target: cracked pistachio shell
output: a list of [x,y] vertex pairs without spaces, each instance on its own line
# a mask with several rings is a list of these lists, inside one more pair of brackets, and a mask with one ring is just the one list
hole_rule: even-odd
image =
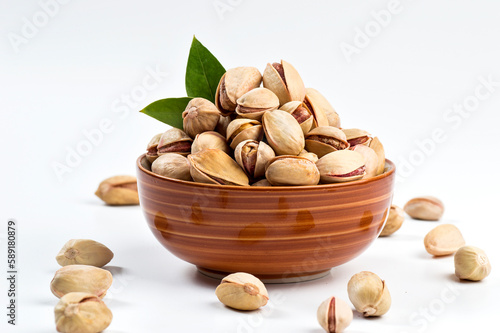
[[281,105],[291,101],[303,101],[306,93],[304,84],[297,70],[289,63],[281,59],[281,63],[273,63],[272,65],[268,63],[263,74],[263,86],[268,89],[269,89],[275,93],[279,99]]
[[340,118],[326,98],[315,89],[311,88],[307,88],[305,97],[304,102],[308,107],[314,117],[313,128],[323,126],[330,126],[340,128]]
[[215,128],[219,120],[220,113],[216,106],[209,100],[202,98],[193,98],[187,105],[185,110],[182,114],[184,131],[192,138],[201,133],[207,131],[213,131]]
[[139,200],[137,186],[137,181],[136,177],[124,175],[119,175],[121,176],[116,176],[106,179],[99,184],[98,188],[94,194],[109,205],[139,205]]
[[281,106],[279,110],[285,111],[291,114],[297,121],[300,125],[304,134],[308,133],[312,127],[314,119],[311,112],[303,102],[297,101],[291,101]]
[[491,271],[491,265],[489,260],[485,252],[479,248],[472,246],[462,246],[456,253],[454,258],[455,268],[455,275],[460,279],[475,281],[479,281],[483,279],[489,275]]
[[321,176],[321,182],[324,183],[346,182],[356,180],[363,178],[365,174],[364,167],[364,157],[359,153],[349,150],[340,150],[325,155],[316,162],[319,171]]
[[262,122],[267,140],[269,144],[273,149],[277,155],[298,155],[304,148],[305,144],[303,131],[298,123],[292,115],[282,110],[274,110],[276,111],[267,112],[263,115]]
[[414,219],[427,220],[431,221],[435,221],[439,220],[442,216],[444,212],[444,205],[441,200],[432,196],[425,196],[421,197],[417,197],[410,200],[405,204],[404,209],[407,214]]
[[305,150],[302,150],[300,154],[298,156],[307,158],[308,159],[315,163],[317,162],[319,158],[318,157],[315,153],[312,153]]
[[218,149],[223,151],[227,154],[231,154],[231,150],[228,145],[225,138],[220,134],[216,132],[212,131],[209,131],[198,134],[194,140],[191,149],[191,153],[196,153],[204,149]]
[[348,304],[344,301],[335,297],[331,297],[322,302],[318,308],[317,313],[317,319],[319,323],[324,330],[329,333],[333,333],[342,332],[349,326],[353,319],[353,312]]
[[98,267],[102,267],[111,261],[114,255],[112,251],[109,248],[102,244],[93,240],[87,239],[70,239],[63,247],[56,256],[56,261],[62,266],[72,265],[76,264],[89,265]]
[[190,169],[191,175],[194,181],[203,183],[229,185],[249,186],[249,181],[245,173],[235,161],[228,155],[222,151],[217,149],[206,149],[194,154],[188,156],[191,168]]
[[379,160],[379,163],[377,169],[377,175],[381,174],[384,172],[385,166],[385,153],[384,148],[378,137],[373,137],[370,142],[368,146],[373,149],[378,156]]
[[236,108],[238,99],[246,93],[260,86],[262,80],[262,76],[259,70],[254,67],[238,67],[227,70],[225,74],[221,78],[218,85],[215,98],[217,108],[218,108],[222,115],[228,115],[234,112]]
[[243,118],[239,118],[230,122],[227,129],[226,139],[232,149],[235,149],[238,144],[243,141],[248,140],[253,140],[260,141],[263,136],[263,128],[260,122],[256,120],[249,119]]
[[259,279],[252,275],[247,273],[235,273],[224,277],[215,292],[217,297],[223,304],[229,307],[240,310],[255,310],[266,305],[269,299],[268,293],[263,283]]
[[253,140],[244,140],[236,148],[234,154],[236,161],[249,177],[253,179],[256,179],[264,176],[267,163],[276,156],[271,147],[261,140],[260,142]]
[[192,142],[193,140],[183,131],[179,129],[175,128],[171,128],[162,134],[159,141],[157,148],[157,152],[159,156],[168,153],[177,153],[186,156],[190,154]]
[[376,274],[367,271],[363,271],[352,276],[348,283],[348,296],[357,311],[361,313],[366,317],[373,316],[381,316],[388,312],[391,305],[391,297],[387,287],[385,281],[381,280]]
[[264,88],[256,88],[241,96],[237,101],[236,114],[241,117],[246,118],[257,120],[261,119],[263,114],[267,111],[271,111],[276,110],[279,106],[279,99],[273,92],[268,89]]
[[69,265],[63,267],[56,272],[51,282],[51,290],[54,295],[59,298],[71,292],[83,292],[95,295],[101,298],[105,296],[107,291],[111,285],[113,280],[112,275],[109,271],[89,265]]
[[454,253],[461,247],[465,245],[465,241],[459,229],[455,226],[451,224],[443,224],[436,227],[427,233],[424,239],[424,245],[427,252],[432,255],[437,256],[443,256],[450,255]]
[[359,129],[354,128],[352,129],[342,129],[346,136],[346,138],[349,143],[351,147],[357,145],[362,144],[368,146],[371,140],[371,136],[367,131]]
[[147,150],[146,157],[148,161],[152,163],[158,156],[158,154],[157,150],[158,144],[163,133],[159,133],[154,136],[150,141],[147,146]]
[[404,221],[404,210],[399,207],[395,205],[391,205],[386,223],[380,235],[381,236],[388,236],[394,233],[398,230],[399,230],[402,225]]
[[322,126],[314,128],[305,135],[305,146],[306,150],[314,153],[320,158],[329,153],[339,150],[343,150],[349,148],[349,145],[347,141],[344,133],[339,129],[335,127],[327,126]]
[[190,168],[189,162],[187,158],[179,154],[173,153],[168,153],[161,156],[152,163],[151,167],[151,171],[156,174],[166,177],[182,180],[191,181]]
[[376,176],[377,174],[377,169],[379,164],[378,157],[374,150],[366,146],[359,144],[348,148],[351,150],[360,153],[365,159],[365,167],[366,175],[363,177],[364,179]]
[[297,186],[304,185],[318,185],[320,178],[320,174],[314,162],[304,157],[283,155],[276,157],[270,161],[266,171],[266,178],[271,184],[276,186],[287,185],[293,185]]
[[76,292],[66,294],[60,299],[54,310],[56,328],[58,332],[65,333],[97,333],[106,329],[110,324],[112,320],[112,313],[106,305],[100,298],[88,293]]

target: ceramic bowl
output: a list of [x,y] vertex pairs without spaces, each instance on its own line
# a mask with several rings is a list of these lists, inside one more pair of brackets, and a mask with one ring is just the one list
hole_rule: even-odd
[[249,187],[215,185],[176,180],[151,173],[150,164],[143,154],[137,161],[138,185],[140,203],[149,227],[161,244],[176,256],[197,266],[199,271],[206,275],[219,278],[233,272],[245,272],[253,274],[267,282],[294,282],[314,279],[328,274],[331,268],[347,262],[361,254],[379,235],[387,218],[392,199],[395,176],[395,165],[387,159],[384,173],[372,178],[344,183],[309,186]]

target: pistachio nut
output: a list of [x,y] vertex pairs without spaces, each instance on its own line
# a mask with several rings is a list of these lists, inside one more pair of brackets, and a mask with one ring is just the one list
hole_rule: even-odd
[[177,153],[186,156],[190,153],[193,140],[183,131],[176,128],[172,128],[163,133],[158,144],[157,148],[157,152],[159,156],[168,153]]
[[194,181],[203,183],[229,185],[249,186],[249,181],[245,173],[235,161],[228,155],[222,151],[217,149],[206,149],[194,154],[188,156],[191,168],[190,169],[191,175]]
[[208,131],[199,134],[196,136],[192,144],[191,153],[196,153],[204,149],[218,149],[223,151],[227,154],[231,154],[231,150],[226,141],[225,137],[218,133],[213,131]]
[[368,146],[374,150],[378,157],[378,161],[377,174],[378,175],[383,173],[385,168],[385,155],[384,148],[378,137],[373,137],[370,141],[368,145]]
[[278,156],[270,160],[266,172],[266,179],[273,185],[279,186],[282,185],[318,185],[320,178],[320,174],[314,162],[304,157],[281,155],[283,156]]
[[368,146],[371,140],[371,136],[367,131],[355,128],[350,128],[352,129],[342,129],[346,136],[347,140],[349,143],[351,147],[357,145],[362,144]]
[[304,148],[305,144],[303,131],[298,123],[292,115],[282,110],[274,110],[276,111],[267,112],[263,115],[262,122],[264,130],[268,143],[273,149],[277,155],[298,155]]
[[489,260],[485,252],[479,248],[472,246],[462,246],[456,253],[454,257],[455,271],[455,275],[460,279],[475,281],[479,281],[483,279],[489,275],[491,271],[491,265]]
[[202,98],[193,98],[187,105],[185,110],[182,114],[183,122],[183,127],[186,134],[193,138],[198,134],[207,131],[213,131],[219,121],[220,113],[216,106],[209,100]]
[[417,197],[410,200],[405,204],[404,209],[407,214],[414,219],[426,220],[435,221],[439,220],[442,216],[444,212],[444,205],[441,200],[431,196],[425,196],[423,197]]
[[56,256],[56,261],[62,266],[72,265],[76,264],[89,265],[99,267],[103,267],[111,261],[114,255],[113,253],[109,248],[102,244],[93,240],[87,239],[70,239],[63,247]]
[[150,141],[147,146],[147,150],[146,155],[147,160],[152,163],[158,156],[158,154],[157,150],[158,144],[163,133],[159,133],[154,136]]
[[272,186],[272,185],[268,180],[264,178],[265,179],[262,179],[250,185],[252,186],[265,187]]
[[344,133],[339,129],[335,127],[327,126],[321,126],[313,129],[305,135],[305,144],[306,150],[314,153],[320,158],[329,153],[339,150],[343,150],[349,148],[349,145],[347,141]]
[[362,178],[368,178],[373,177],[377,175],[377,169],[379,164],[378,157],[374,150],[366,146],[360,144],[356,144],[358,145],[352,146],[349,149],[356,152],[360,153],[365,159],[365,167],[366,175]]
[[311,112],[303,102],[297,101],[291,101],[281,106],[280,109],[289,113],[295,118],[300,125],[304,134],[308,133],[312,127],[314,119]]
[[223,116],[221,115],[215,129],[215,131],[222,135],[225,138],[227,134],[227,128],[229,124],[234,118],[230,116]]
[[353,317],[353,312],[348,304],[344,301],[335,297],[331,297],[322,302],[318,308],[317,313],[317,319],[319,323],[324,330],[329,333],[333,333],[342,332],[349,326],[352,321]]
[[349,150],[340,150],[325,155],[316,162],[319,171],[321,176],[321,182],[325,183],[347,182],[364,178],[365,172],[364,157],[359,153]]
[[305,150],[302,150],[300,154],[298,156],[307,158],[308,159],[315,163],[317,162],[319,158],[318,157],[315,153],[309,152]]
[[124,175],[119,175],[121,176],[116,176],[106,179],[99,184],[98,188],[94,194],[109,205],[139,205],[139,200],[137,186],[137,181],[136,177]]
[[152,163],[151,167],[151,171],[156,174],[166,177],[182,180],[191,181],[190,168],[189,162],[187,158],[179,154],[173,153],[168,153],[161,156]]
[[273,63],[272,65],[268,63],[263,75],[263,86],[268,89],[274,92],[278,97],[281,105],[291,101],[303,101],[306,93],[304,84],[297,70],[289,63],[281,59],[281,63]]
[[348,283],[348,295],[350,300],[358,312],[362,313],[365,317],[372,316],[380,316],[388,312],[391,305],[391,297],[386,284],[385,281],[381,280],[376,274],[367,271],[363,271],[352,276]]
[[277,96],[270,90],[265,88],[256,88],[246,93],[237,100],[236,114],[241,117],[246,118],[257,120],[261,120],[263,114],[267,111],[271,111],[276,110],[279,106],[279,100]]
[[262,80],[262,76],[257,68],[251,67],[237,67],[226,71],[226,73],[222,76],[217,89],[215,99],[217,108],[218,108],[222,115],[228,115],[234,112],[237,105],[236,101],[242,96],[249,91],[260,86]]
[[60,299],[54,310],[56,327],[57,331],[63,333],[97,333],[106,329],[110,324],[112,320],[112,313],[103,301],[98,297],[92,294],[81,292],[73,292],[65,295]]
[[247,273],[240,273],[231,274],[222,279],[221,283],[216,289],[215,293],[219,300],[225,305],[232,308],[240,310],[255,310],[266,305],[269,299],[268,293],[263,283],[259,279],[252,275]]
[[265,173],[265,169],[268,162],[275,157],[275,154],[271,147],[261,140],[260,142],[253,140],[245,140],[238,144],[234,152],[235,160],[251,179],[257,179],[263,177]]
[[248,140],[253,140],[260,141],[263,136],[263,128],[260,122],[256,120],[242,118],[240,119],[236,119],[230,122],[227,128],[227,133],[226,137],[227,141],[232,149],[235,149],[238,144],[243,141]]
[[388,236],[394,233],[398,230],[399,230],[402,225],[404,221],[404,210],[399,207],[395,205],[391,205],[388,217],[384,227],[380,235],[381,236]]
[[113,279],[111,273],[106,270],[92,266],[86,265],[69,265],[63,267],[56,272],[54,277],[51,282],[51,290],[54,295],[59,298],[70,292],[81,292],[90,293],[101,298],[105,296],[107,291],[111,285]]
[[461,247],[465,245],[465,241],[459,229],[455,226],[451,224],[443,224],[436,227],[428,232],[424,239],[424,245],[427,252],[432,255],[437,256],[444,256],[449,255],[454,253]]
[[314,119],[312,128],[323,126],[330,126],[340,128],[340,119],[338,115],[334,109],[325,97],[315,89],[311,88],[307,88],[305,97],[304,102],[313,115]]

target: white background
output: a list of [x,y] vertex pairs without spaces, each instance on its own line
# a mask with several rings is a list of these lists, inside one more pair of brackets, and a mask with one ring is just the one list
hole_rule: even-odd
[[[500,3],[496,1],[283,1],[242,0],[176,1],[60,0],[49,18],[39,1],[0,1],[0,131],[2,147],[0,210],[2,251],[0,268],[6,272],[6,221],[13,217],[18,222],[18,326],[6,325],[7,279],[0,278],[0,326],[2,332],[54,332],[53,309],[57,301],[48,288],[57,266],[54,256],[69,238],[92,238],[109,246],[115,253],[111,268],[116,280],[106,300],[115,317],[107,332],[322,332],[315,319],[317,305],[333,294],[347,301],[346,283],[354,273],[370,269],[386,280],[394,302],[390,311],[383,318],[367,319],[356,316],[347,332],[471,332],[497,328],[500,260],[499,249],[498,136],[500,97]],[[199,275],[193,266],[179,260],[160,246],[148,229],[140,207],[106,207],[92,194],[102,179],[118,174],[135,174],[135,161],[153,135],[167,129],[166,125],[137,112],[151,102],[164,97],[184,96],[184,70],[193,34],[216,55],[226,68],[247,65],[264,70],[266,63],[286,59],[298,69],[307,85],[325,94],[341,116],[343,127],[361,127],[380,137],[389,158],[396,162],[400,170],[393,203],[403,206],[408,199],[420,195],[435,195],[443,200],[447,210],[440,223],[407,220],[394,236],[377,240],[362,256],[333,270],[328,277],[309,283],[268,286],[272,303],[258,312],[242,313],[230,310],[218,302],[213,292],[218,282]],[[493,268],[491,275],[481,283],[461,283],[454,277],[453,257],[434,259],[425,252],[422,241],[425,234],[439,223],[457,224],[469,244],[482,247],[489,255]],[[86,144],[85,132],[93,132],[103,121],[112,126],[87,152],[67,166],[69,153]],[[144,79],[154,70],[162,72],[154,88],[141,88]],[[375,20],[376,13],[389,8],[394,10],[383,26]],[[341,50],[349,45],[357,51],[348,56]],[[64,164],[68,167],[56,173],[54,166]],[[465,109],[461,116],[453,110],[454,106]],[[495,82],[488,89],[481,81],[488,80]],[[370,36],[363,38],[359,32],[368,29]],[[440,132],[438,142],[432,136]]]

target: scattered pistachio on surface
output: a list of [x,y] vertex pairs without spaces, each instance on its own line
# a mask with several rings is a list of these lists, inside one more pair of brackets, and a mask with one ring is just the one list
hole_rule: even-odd
[[112,275],[109,271],[89,265],[69,265],[63,267],[56,272],[54,277],[51,282],[51,290],[54,295],[59,298],[71,292],[83,292],[95,295],[101,298],[105,296],[107,291],[111,285],[113,280]]
[[404,210],[399,207],[395,205],[391,205],[389,212],[389,215],[385,225],[380,235],[381,236],[388,236],[394,233],[398,230],[399,230],[402,225],[404,221]]
[[124,176],[116,176],[106,179],[100,183],[98,188],[95,194],[97,196],[107,204],[110,205],[139,205],[139,200],[137,188],[137,181],[136,177],[123,175]]
[[250,274],[241,272],[237,273],[231,274],[222,279],[221,283],[217,288],[215,292],[219,300],[225,305],[232,308],[240,310],[255,310],[267,304],[269,297],[266,289],[263,283],[256,277]]
[[353,312],[348,304],[344,301],[335,297],[331,297],[322,302],[317,311],[317,319],[322,328],[328,333],[332,333],[343,332],[345,328],[349,326],[353,319]]
[[459,229],[455,226],[451,224],[443,224],[436,227],[428,232],[424,239],[424,245],[427,252],[432,255],[437,256],[442,256],[449,255],[454,253],[461,247],[465,245],[465,241]]
[[102,267],[111,261],[114,255],[112,251],[109,248],[102,244],[93,240],[85,239],[72,239],[67,242],[56,256],[56,261],[62,266],[73,265],[77,264],[94,266],[98,267]]
[[442,216],[444,212],[444,206],[442,202],[438,199],[434,197],[430,196],[425,196],[423,197],[417,197],[410,200],[405,204],[404,209],[407,214],[411,217],[415,219],[435,221],[439,220]]
[[367,271],[363,271],[352,276],[348,283],[348,294],[349,298],[358,312],[362,313],[365,317],[372,316],[380,316],[388,312],[391,305],[391,297],[387,287],[385,281],[381,280],[376,274]]
[[106,329],[110,324],[112,320],[112,313],[103,301],[98,297],[92,294],[80,292],[73,292],[65,295],[60,299],[54,310],[56,326],[57,331],[63,333],[97,333]]
[[455,275],[460,279],[475,281],[479,281],[483,279],[489,275],[491,271],[491,265],[487,256],[485,252],[479,248],[472,246],[462,246],[455,254],[454,260],[455,266]]

